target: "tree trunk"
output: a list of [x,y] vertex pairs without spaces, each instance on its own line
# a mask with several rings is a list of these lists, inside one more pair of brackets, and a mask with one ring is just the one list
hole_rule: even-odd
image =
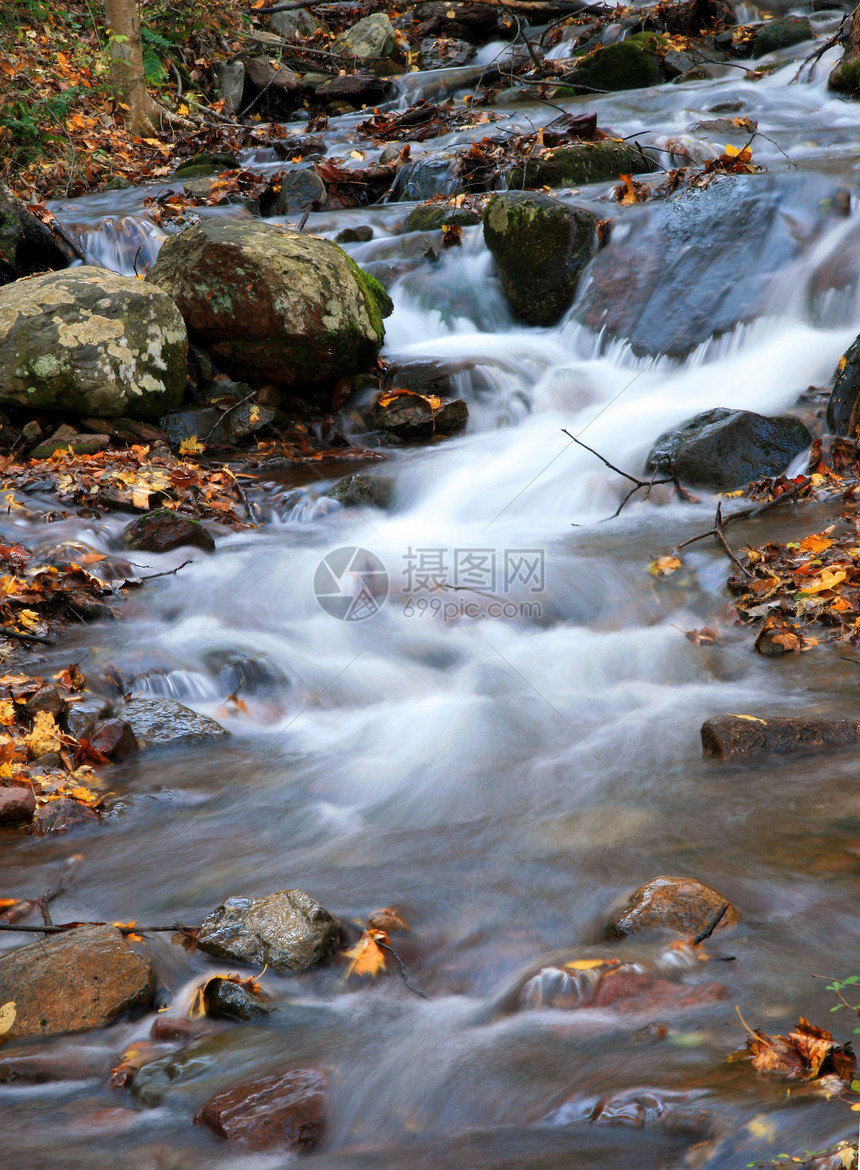
[[832,71],[828,81],[829,88],[843,92],[855,98],[860,96],[860,3],[854,11],[842,58]]
[[132,133],[152,137],[156,132],[150,116],[151,100],[147,93],[143,61],[138,0],[105,0],[111,62],[111,74],[118,102],[123,106],[123,117]]

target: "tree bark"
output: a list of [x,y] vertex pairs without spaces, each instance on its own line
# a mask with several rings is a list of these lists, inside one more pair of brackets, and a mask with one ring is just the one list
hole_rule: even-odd
[[840,61],[834,68],[829,76],[828,83],[829,88],[846,93],[855,98],[860,96],[860,3],[854,11],[847,40],[845,44],[843,55]]
[[105,7],[109,39],[109,54],[111,58],[111,73],[117,100],[123,108],[123,115],[132,133],[152,137],[156,132],[151,117],[151,100],[147,94],[140,28],[140,18],[137,0],[105,0]]

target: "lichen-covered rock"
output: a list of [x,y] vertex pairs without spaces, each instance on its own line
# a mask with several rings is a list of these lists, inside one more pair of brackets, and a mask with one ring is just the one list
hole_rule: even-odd
[[514,312],[529,325],[553,325],[571,304],[582,272],[595,250],[597,217],[587,210],[570,207],[553,197],[523,192],[506,192],[493,196],[485,210],[483,224],[484,239],[495,260],[504,292]]
[[150,417],[176,406],[181,401],[186,381],[187,337],[184,323],[171,297],[156,286],[94,267],[83,266],[19,281],[0,289],[0,402],[36,409],[60,409],[86,415]]
[[333,52],[361,60],[391,56],[395,46],[395,30],[388,16],[383,13],[375,13],[365,17],[337,37],[331,47]]
[[694,487],[717,491],[736,489],[759,477],[781,474],[792,460],[812,442],[812,436],[804,424],[792,416],[767,417],[748,411],[715,408],[697,415],[680,426],[660,436],[649,454],[646,469],[674,473],[682,482]]
[[271,223],[207,219],[166,240],[147,278],[171,293],[185,321],[193,344],[209,352],[222,370],[252,385],[269,382],[302,388],[304,394],[327,386],[331,380],[369,367],[376,359],[384,337],[383,317],[391,313],[391,300],[375,279],[367,275],[333,242],[303,235]]
[[617,91],[659,84],[663,79],[663,71],[657,54],[666,38],[662,38],[652,33],[637,33],[620,42],[600,47],[579,59],[570,74],[564,80],[574,86],[581,86],[591,90]]
[[43,939],[0,955],[0,1005],[14,1004],[12,1027],[0,1034],[0,1043],[28,1037],[43,1037],[105,1026],[121,1013],[148,1005],[155,987],[149,959],[131,948],[119,930],[111,926],[80,926],[65,933]]
[[529,159],[523,164],[513,168],[508,174],[508,185],[512,190],[547,187],[577,187],[591,183],[617,179],[622,174],[648,173],[657,169],[656,163],[632,144],[607,141],[561,146],[536,159]]
[[[623,904],[610,913],[606,926],[606,937],[617,938],[645,931],[666,930],[681,934],[695,934],[707,927],[714,916],[728,900],[712,888],[692,878],[665,876],[658,876],[635,890]],[[717,928],[722,929],[735,925],[740,921],[740,915],[734,906],[730,903]]]
[[197,940],[200,949],[221,958],[259,966],[267,965],[278,971],[303,971],[324,961],[337,943],[340,931],[337,921],[317,902],[301,890],[291,889],[256,898],[231,897],[204,919]]

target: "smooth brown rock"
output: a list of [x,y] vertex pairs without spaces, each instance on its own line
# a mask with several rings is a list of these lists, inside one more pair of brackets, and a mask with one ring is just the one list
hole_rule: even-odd
[[589,1007],[606,1008],[610,1007],[614,1010],[647,1013],[700,1006],[727,998],[728,992],[724,986],[716,982],[688,985],[628,971],[607,974],[601,981]]
[[50,802],[42,806],[35,815],[33,826],[33,836],[42,837],[50,833],[67,832],[78,827],[99,824],[99,818],[96,812],[81,802],[69,797],[64,797]]
[[97,723],[89,743],[95,750],[112,759],[120,759],[138,750],[138,744],[134,731],[127,721],[119,719],[109,719]]
[[122,531],[121,538],[126,548],[157,553],[171,551],[179,547],[192,546],[211,553],[215,550],[215,542],[211,535],[199,522],[177,514],[166,508],[160,508],[136,518]]
[[25,704],[25,710],[30,717],[34,717],[38,712],[46,712],[58,718],[66,705],[55,684],[49,683],[40,687]]
[[[607,938],[618,938],[648,930],[659,929],[669,930],[677,934],[695,934],[704,929],[714,915],[728,900],[715,890],[691,878],[666,876],[658,876],[641,886],[619,907],[610,913],[605,930]],[[736,924],[741,919],[738,911],[730,904],[717,929],[722,929]]]
[[801,717],[781,717],[765,719],[746,715],[724,715],[707,720],[701,727],[701,737],[704,754],[726,760],[740,759],[761,754],[796,752],[816,752],[860,743],[860,721],[832,719],[813,719]]
[[154,988],[150,959],[134,951],[117,928],[104,926],[82,926],[0,955],[0,1005],[15,1003],[12,1027],[0,1036],[0,1043],[27,1037],[42,1037],[106,1026],[121,1013],[149,1005]]
[[328,1098],[328,1079],[325,1073],[315,1070],[297,1070],[284,1074],[264,1077],[216,1094],[200,1110],[194,1118],[196,1124],[204,1124],[219,1137],[251,1151],[307,1151],[317,1143],[323,1129]]
[[31,820],[35,811],[35,798],[30,788],[18,787],[0,787],[0,824],[12,824]]

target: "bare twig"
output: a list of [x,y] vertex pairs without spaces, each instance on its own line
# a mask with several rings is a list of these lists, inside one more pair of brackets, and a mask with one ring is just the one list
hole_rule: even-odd
[[[99,926],[112,924],[104,922],[87,922],[81,921],[55,925],[46,925],[38,926],[34,925],[0,924],[0,931],[21,933],[62,934],[82,926]],[[172,932],[192,934],[199,928],[192,927],[182,923],[176,923],[172,925],[158,926],[144,926],[130,925],[117,927],[123,935],[150,933],[167,933]]]
[[194,562],[190,558],[175,568],[171,570],[148,575],[140,578],[141,581],[146,581],[177,574],[182,568]]
[[844,14],[837,32],[825,41],[816,49],[801,61],[796,74],[789,84],[794,84],[799,81],[804,68],[809,65],[809,82],[814,78],[815,67],[822,56],[831,48],[843,40],[845,23],[853,17],[851,11]]
[[394,949],[387,943],[378,940],[377,945],[392,955],[397,961],[402,979],[405,985],[409,991],[418,996],[425,999],[430,999],[425,993],[410,983],[406,973],[405,965],[400,957]]
[[24,633],[9,629],[4,627],[0,627],[0,637],[4,637],[21,641],[30,641],[51,646],[55,645],[55,640],[53,639],[28,633]]
[[719,924],[729,908],[729,903],[725,901],[718,910],[712,917],[704,929],[697,934],[693,940],[693,944],[697,945],[710,937]]

